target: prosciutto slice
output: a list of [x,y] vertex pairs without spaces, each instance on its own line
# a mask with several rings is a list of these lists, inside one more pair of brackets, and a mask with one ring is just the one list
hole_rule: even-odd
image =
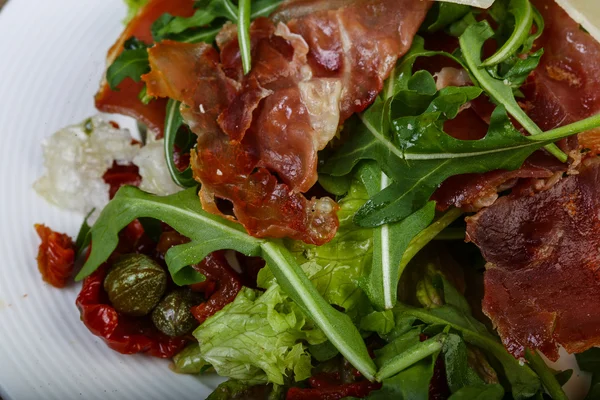
[[[146,106],[139,100],[138,96],[144,85],[143,82],[136,82],[128,78],[124,79],[114,91],[110,88],[105,78],[103,78],[98,92],[95,97],[95,106],[100,111],[110,113],[118,113],[135,118],[145,124],[157,137],[162,137],[165,117],[166,99],[153,100]],[[150,0],[128,24],[116,42],[110,49],[107,55],[107,66],[111,65],[116,58],[121,54],[125,41],[131,37],[135,37],[150,45],[153,41],[150,28],[153,22],[164,13],[169,13],[176,16],[191,16],[194,11],[193,6],[194,0]]]
[[[545,31],[536,44],[544,49],[544,54],[538,67],[530,77],[523,89],[526,96],[526,108],[529,115],[544,131],[583,119],[600,112],[600,43],[580,28],[554,0],[531,0],[545,19]],[[600,132],[595,130],[580,134],[568,141],[566,151],[580,148],[589,150],[588,155],[600,154]]]
[[[408,49],[431,3],[411,0],[359,0],[336,2],[294,1],[283,6],[279,24],[261,17],[251,25],[252,70],[245,76],[242,71],[238,42],[234,25],[226,25],[217,38],[220,54],[204,45],[189,45],[165,41],[149,50],[152,71],[143,77],[148,86],[148,93],[154,96],[169,97],[182,101],[182,116],[198,137],[197,151],[192,154],[192,166],[195,178],[202,183],[201,198],[205,209],[219,214],[219,199],[232,203],[234,216],[253,236],[288,237],[315,244],[325,243],[334,236],[337,228],[336,204],[329,198],[307,200],[302,193],[308,191],[317,180],[317,154],[335,135],[339,127],[352,113],[364,110],[376,97],[395,63]],[[307,14],[304,10],[308,7],[317,11]]]
[[485,276],[485,292],[482,309],[491,318],[507,349],[516,357],[523,357],[525,348],[538,349],[553,361],[558,358],[558,345],[562,345],[568,352],[580,352],[600,344],[600,233],[600,165],[598,161],[589,159],[578,174],[565,178],[550,189],[531,196],[501,198],[492,205],[467,220],[467,238],[478,245],[487,262]]

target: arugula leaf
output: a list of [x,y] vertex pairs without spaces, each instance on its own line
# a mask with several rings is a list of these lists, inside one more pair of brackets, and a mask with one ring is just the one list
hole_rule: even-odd
[[91,228],[88,223],[90,216],[95,212],[95,207],[86,215],[84,219],[77,235],[75,243],[76,253],[76,260],[89,245],[91,241],[91,237],[90,232]]
[[[418,361],[392,377],[382,381],[382,389],[371,392],[367,398],[379,400],[389,399],[412,400],[428,400],[430,382],[433,376],[435,363],[438,354],[435,354]],[[389,344],[380,349],[375,351],[376,356],[375,361],[380,366],[388,362],[397,355],[420,343],[420,334],[422,330],[420,327],[411,327],[416,319],[410,317],[402,322],[400,318],[396,318],[394,331],[385,337]]]
[[[465,61],[475,78],[477,83],[482,87],[494,102],[505,107],[509,114],[515,118],[531,135],[536,135],[542,133],[541,129],[534,123],[520,107],[514,97],[511,86],[503,83],[505,82],[493,78],[485,69],[481,68],[481,52],[485,41],[493,36],[494,32],[487,21],[482,21],[467,28],[459,40],[462,55]],[[563,163],[567,160],[567,156],[553,144],[546,146],[546,149]]]
[[532,71],[536,69],[544,52],[543,48],[523,58],[516,56],[511,57],[508,62],[504,62],[499,65],[487,69],[489,74],[496,79],[502,80],[505,85],[509,85],[514,89],[518,89],[525,81]]
[[401,335],[397,337],[382,348],[375,351],[374,353],[376,357],[375,360],[377,366],[381,367],[393,359],[399,354],[404,352],[417,344],[421,343],[420,336],[423,330],[419,327],[412,327]]
[[179,130],[183,124],[183,119],[180,113],[180,104],[181,103],[169,98],[166,108],[166,114],[164,130],[164,140],[166,164],[172,179],[178,185],[184,188],[195,187],[197,184],[193,177],[193,173],[191,167],[189,166],[182,172],[177,168],[173,157],[175,149],[174,148]]
[[436,357],[432,356],[416,363],[392,377],[383,380],[383,384],[381,389],[370,393],[367,399],[372,400],[387,400],[391,399],[398,400],[428,400],[429,396],[429,388],[430,382],[433,376]]
[[342,148],[342,154],[329,160],[344,163],[351,157],[351,164],[365,158],[376,160],[394,182],[369,200],[356,214],[355,221],[359,226],[376,226],[404,219],[425,205],[439,184],[451,176],[464,173],[485,172],[498,169],[507,169],[512,170],[518,168],[529,155],[546,144],[553,142],[556,135],[535,138],[522,136],[512,125],[503,106],[498,106],[492,115],[488,134],[482,140],[457,140],[446,134],[441,128],[446,117],[471,98],[467,91],[456,88],[447,88],[442,90],[425,113],[414,117],[402,117],[393,121],[394,136],[386,139],[376,131],[369,129],[362,131],[353,143],[358,149]]
[[118,242],[118,233],[129,223],[138,217],[152,217],[167,223],[183,235],[190,238],[192,242],[172,247],[166,254],[165,260],[175,283],[183,285],[204,281],[204,277],[190,266],[201,261],[211,252],[226,248],[235,250],[248,255],[259,255],[261,241],[247,235],[240,225],[203,211],[196,195],[196,187],[168,196],[162,197],[149,194],[134,187],[123,186],[105,208],[91,230],[93,244],[91,253],[83,268],[75,279],[80,280],[94,272],[108,257],[116,247]]
[[108,68],[106,74],[107,81],[111,89],[115,90],[120,83],[127,77],[131,78],[136,82],[140,82],[142,75],[150,71],[147,49],[148,46],[136,38],[132,37],[125,42],[123,51]]
[[582,353],[576,354],[575,355],[578,365],[581,370],[592,373],[592,378],[591,385],[585,400],[592,400],[600,398],[600,348],[592,348]]
[[411,316],[427,324],[449,326],[458,331],[466,342],[485,350],[495,357],[500,363],[512,389],[514,399],[526,399],[536,394],[541,387],[539,377],[526,365],[520,365],[518,361],[508,353],[500,342],[486,330],[485,326],[468,314],[452,305],[447,304],[438,308],[426,309],[420,309],[402,305],[397,305],[397,312],[404,316]]
[[425,29],[428,32],[436,32],[445,28],[464,17],[471,10],[471,6],[445,2],[436,2],[429,11],[425,20],[422,25],[421,29]]
[[422,342],[416,343],[402,352],[398,353],[392,358],[383,364],[381,366],[375,376],[376,380],[381,382],[383,380],[391,377],[421,360],[438,353],[443,347],[444,343],[447,338],[446,334],[441,333]]
[[596,372],[600,372],[600,348],[594,347],[581,353],[575,354],[576,361],[581,370],[594,373]]
[[368,379],[372,379],[375,372],[375,366],[358,331],[348,316],[336,310],[323,299],[304,273],[293,256],[279,240],[258,239],[248,235],[240,225],[203,211],[194,187],[169,196],[160,197],[146,193],[134,187],[123,186],[105,208],[91,230],[93,246],[89,258],[75,280],[80,280],[92,273],[107,260],[118,244],[118,233],[129,223],[138,217],[153,217],[166,223],[182,234],[192,240],[188,243],[172,247],[166,254],[165,260],[175,283],[182,285],[200,281],[205,278],[190,266],[199,262],[211,252],[222,249],[232,249],[247,255],[260,256],[264,259],[283,290],[322,331],[343,356]]
[[166,39],[176,39],[178,35],[191,28],[205,28],[219,18],[223,18],[234,23],[238,23],[238,7],[229,0],[210,0],[200,2],[193,16],[189,17],[174,17],[169,14],[163,14],[157,21],[153,23],[151,30],[154,40],[158,41]]
[[496,65],[504,61],[519,51],[519,49],[528,38],[532,27],[534,14],[533,7],[529,1],[530,0],[511,0],[508,10],[515,18],[514,28],[511,35],[505,43],[491,56],[483,62],[482,61],[481,66],[486,67]]
[[337,196],[341,196],[345,195],[349,191],[352,181],[352,176],[348,175],[339,177],[334,177],[326,174],[320,173],[318,176],[318,182],[327,192]]
[[390,310],[386,310],[384,311],[374,311],[368,314],[361,319],[360,324],[360,329],[364,331],[371,332],[376,332],[380,337],[384,337],[388,334],[393,330],[395,326],[395,322],[393,312]]
[[[404,255],[414,237],[429,225],[433,219],[435,211],[435,202],[429,202],[424,207],[410,215],[405,219],[398,223],[385,224],[373,229],[373,257],[372,266],[368,277],[363,284],[364,290],[374,306],[380,310],[391,309],[397,302],[397,288],[403,268],[408,262],[404,262]],[[388,177],[374,163],[366,163],[358,172],[367,189],[368,195],[373,196],[387,187]]]
[[330,360],[339,354],[339,351],[328,341],[327,341],[317,345],[308,345],[308,350],[314,359],[319,362],[324,362]]
[[250,18],[253,20],[259,17],[267,17],[276,10],[283,1],[284,0],[253,0],[252,2],[251,13]]
[[279,286],[275,284],[265,292],[244,288],[233,301],[203,323],[194,332],[194,336],[198,339],[201,357],[213,366],[220,376],[242,380],[250,384],[271,383],[284,385],[284,379],[289,370],[296,381],[307,379],[311,374],[311,359],[303,343],[318,344],[325,342],[327,337],[305,318],[298,306],[283,294]]
[[484,385],[469,386],[465,386],[450,396],[448,400],[500,400],[504,398],[504,391],[503,387],[499,384]]
[[594,400],[600,398],[600,373],[596,372],[595,371],[592,376],[590,388],[586,396],[585,400]]
[[568,369],[555,373],[555,378],[558,383],[560,386],[564,386],[571,378],[574,372],[573,369]]
[[468,364],[467,347],[462,338],[455,334],[449,334],[444,343],[443,349],[445,366],[448,384],[452,393],[456,393],[465,386],[476,386],[484,384],[483,380],[476,373]]
[[124,24],[128,24],[135,16],[141,8],[147,4],[149,0],[125,0],[125,3],[128,8],[127,15],[125,19],[123,21]]
[[469,26],[473,24],[477,23],[473,10],[465,15],[462,19],[456,21],[449,26],[446,31],[450,35],[456,37],[460,37]]
[[[175,17],[167,13],[159,17],[153,24],[151,28],[152,35],[155,41],[167,39],[191,43],[201,42],[212,43],[226,21],[238,24],[239,20],[239,10],[237,5],[230,0],[204,0],[196,2],[197,11],[190,17]],[[282,0],[259,0],[251,3],[251,9],[250,20],[260,17],[267,17],[281,4]]]

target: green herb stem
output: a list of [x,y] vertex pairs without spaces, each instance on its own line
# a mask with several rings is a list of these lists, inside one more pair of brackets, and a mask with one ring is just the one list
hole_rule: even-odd
[[465,238],[465,229],[463,228],[446,228],[433,238],[433,240],[447,240],[445,241],[454,240],[464,240]]
[[483,67],[488,67],[496,65],[506,60],[516,53],[521,46],[526,40],[531,30],[534,16],[533,8],[529,0],[511,0],[510,7],[510,11],[515,17],[515,26],[514,30],[509,38],[499,50],[480,65]]
[[553,373],[548,367],[540,355],[535,351],[528,349],[526,349],[525,357],[529,363],[530,367],[537,373],[548,393],[553,400],[569,400]]
[[182,124],[183,120],[179,110],[180,103],[174,100],[169,99],[167,104],[164,131],[164,148],[167,167],[174,182],[181,187],[186,188],[195,186],[197,183],[193,178],[193,174],[191,169],[189,166],[184,172],[180,172],[176,165],[173,157],[174,151],[174,147],[178,131]]
[[250,24],[251,2],[250,0],[240,0],[238,7],[238,39],[244,74],[250,73],[251,65],[251,53],[250,30]]
[[380,368],[375,377],[377,381],[381,382],[383,380],[391,377],[421,360],[440,351],[447,336],[446,334],[439,334],[431,338],[426,340],[413,346],[390,360]]
[[600,127],[600,114],[595,115],[574,123],[550,130],[540,134],[531,137],[532,140],[541,141],[545,141],[547,140],[552,141],[560,139],[564,137],[594,129]]
[[400,265],[399,277],[400,276],[407,265],[418,252],[453,222],[463,214],[462,210],[458,208],[453,208],[447,212],[441,217],[413,238],[403,255]]

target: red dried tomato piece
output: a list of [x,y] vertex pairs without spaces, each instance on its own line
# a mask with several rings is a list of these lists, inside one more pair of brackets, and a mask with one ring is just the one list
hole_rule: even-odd
[[376,382],[375,383],[365,380],[366,381],[342,384],[335,386],[328,386],[316,388],[298,388],[294,387],[289,389],[286,396],[286,400],[338,400],[347,397],[365,398],[371,391],[380,389],[383,384]]
[[112,166],[104,173],[103,178],[104,182],[110,186],[109,193],[109,198],[112,199],[120,187],[126,185],[139,186],[142,179],[139,173],[139,169],[136,165],[132,164],[121,165],[114,161]]
[[44,281],[58,288],[65,287],[72,275],[74,267],[75,255],[75,247],[73,241],[68,235],[56,232],[42,224],[35,224],[34,226],[38,235],[42,241],[39,247],[37,258],[38,268]]
[[233,301],[243,286],[240,277],[229,265],[224,255],[224,251],[218,251],[212,253],[208,256],[199,264],[195,268],[207,278],[207,281],[211,281],[216,283],[216,289],[207,301],[191,309],[192,313],[199,323],[203,323],[207,318],[213,315],[220,310],[226,305]]
[[120,314],[111,306],[103,286],[103,282],[107,272],[108,266],[104,265],[84,280],[82,289],[77,298],[76,304],[80,311],[82,321],[93,334],[102,338],[110,348],[123,354],[146,353],[152,356],[163,358],[170,358],[182,350],[189,341],[186,337],[170,337],[160,332],[147,317],[130,317]]

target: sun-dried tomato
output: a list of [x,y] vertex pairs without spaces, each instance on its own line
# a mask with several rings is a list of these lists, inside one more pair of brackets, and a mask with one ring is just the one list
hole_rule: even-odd
[[126,185],[139,186],[142,179],[139,173],[139,168],[134,164],[119,165],[115,160],[112,166],[104,173],[103,178],[104,182],[110,186],[109,193],[109,197],[111,200],[121,186]]
[[365,379],[360,372],[353,367],[344,358],[335,371],[317,373],[308,379],[309,388],[302,388],[294,387],[289,389],[286,396],[286,400],[298,400],[302,399],[315,400],[336,400],[348,397],[361,398],[366,397],[371,391],[380,389],[382,385],[377,382],[371,382]]
[[218,251],[212,253],[208,256],[199,264],[194,267],[207,278],[207,281],[212,281],[216,283],[216,289],[206,302],[192,308],[191,311],[195,318],[201,323],[234,300],[243,285],[240,276],[229,265],[224,255],[224,251]]
[[42,224],[35,224],[35,228],[38,235],[42,241],[39,247],[37,258],[38,268],[44,281],[58,288],[65,287],[72,275],[74,267],[75,255],[75,247],[73,241],[68,235],[56,232]]
[[382,385],[376,382],[374,383],[367,380],[358,382],[335,385],[316,388],[301,388],[293,387],[289,389],[286,396],[286,400],[338,400],[347,397],[365,398],[371,391],[380,389]]
[[82,321],[93,334],[104,339],[109,347],[123,354],[146,353],[152,356],[163,358],[170,358],[182,350],[189,341],[187,337],[169,337],[160,332],[147,317],[131,317],[120,314],[111,306],[107,295],[103,287],[103,282],[108,269],[108,265],[104,265],[84,280],[82,289],[77,298],[76,304],[80,311]]

